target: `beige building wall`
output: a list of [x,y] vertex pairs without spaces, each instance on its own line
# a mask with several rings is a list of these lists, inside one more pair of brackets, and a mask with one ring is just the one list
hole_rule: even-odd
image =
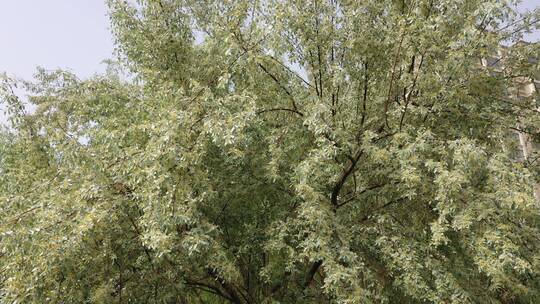
[[[539,93],[540,81],[532,80],[524,78],[520,78],[516,80],[516,86],[512,93],[511,91],[509,97],[512,99],[529,98]],[[524,132],[516,131],[519,142],[519,160],[526,161],[536,153],[540,153],[540,143],[534,142],[530,134]],[[504,55],[507,50],[507,47],[501,47],[493,57],[487,58],[483,58],[481,61],[482,66],[493,69],[496,71],[502,71],[504,68]],[[537,184],[534,190],[534,195],[540,205],[540,184]],[[518,120],[516,129],[521,130],[523,129],[522,124]],[[540,106],[537,110],[540,116]]]
[[[524,160],[528,160],[533,154],[533,153],[538,152],[539,144],[534,142],[529,134],[522,132],[518,132],[519,141],[522,154]],[[518,93],[518,97],[530,97],[538,93],[537,88],[540,83],[533,81],[528,81],[528,82],[521,84]],[[538,202],[540,203],[540,184],[538,184],[535,189],[534,194]],[[536,110],[538,110],[538,115],[540,115],[540,107]],[[518,129],[523,129],[519,126],[518,124]]]

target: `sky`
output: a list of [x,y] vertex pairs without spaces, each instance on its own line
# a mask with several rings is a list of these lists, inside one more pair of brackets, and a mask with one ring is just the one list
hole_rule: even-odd
[[[0,70],[26,79],[31,78],[37,65],[48,69],[65,68],[71,70],[81,77],[87,77],[97,72],[103,72],[105,67],[101,62],[105,59],[112,57],[113,43],[110,32],[106,6],[104,0],[0,0]],[[540,0],[525,0],[521,7],[531,9],[540,5]],[[540,40],[540,32],[532,38]]]
[[[106,6],[104,0],[0,0],[0,72],[6,72],[10,75],[26,79],[30,79],[39,65],[47,69],[61,68],[71,70],[81,78],[88,77],[105,70],[105,66],[101,61],[113,57],[113,42],[110,30]],[[540,0],[524,0],[521,9],[532,9],[540,5]],[[533,40],[540,41],[540,33],[536,33],[529,38]],[[5,120],[0,106],[0,123]]]
[[[31,79],[38,65],[47,69],[67,69],[75,73],[82,79],[105,71],[105,66],[101,61],[113,57],[113,42],[110,30],[106,4],[103,0],[0,0],[0,73],[5,72],[10,76],[15,76],[26,79]],[[0,105],[0,124],[6,123],[2,105]]]
[[105,2],[101,0],[0,0],[0,70],[25,78],[30,78],[35,71],[36,66],[42,66],[48,69],[63,68],[68,68],[82,77],[88,77],[95,73],[104,71],[104,65],[99,63],[105,59],[112,57],[113,45]]

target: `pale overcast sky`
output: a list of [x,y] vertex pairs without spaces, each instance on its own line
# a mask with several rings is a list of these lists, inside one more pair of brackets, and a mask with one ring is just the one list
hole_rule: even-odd
[[[68,68],[83,78],[104,70],[103,60],[112,57],[113,44],[110,32],[106,6],[103,0],[0,0],[0,70],[25,78],[30,78],[38,65],[50,69],[59,68]],[[522,7],[531,9],[540,5],[540,0],[525,0]],[[536,40],[540,35],[535,35]]]
[[[49,69],[62,68],[71,70],[81,77],[87,77],[97,72],[103,72],[105,68],[101,61],[112,57],[113,45],[110,32],[106,6],[104,0],[0,0],[0,71],[27,79],[31,78],[37,65]],[[521,6],[525,9],[531,9],[540,6],[540,0],[525,0]],[[540,34],[538,33],[531,39],[540,41]],[[2,114],[0,109],[0,123],[2,120]]]
[[59,68],[68,68],[83,77],[91,75],[104,69],[100,62],[111,57],[113,48],[106,8],[104,0],[0,0],[0,70],[25,78],[31,77],[38,65],[50,69]]

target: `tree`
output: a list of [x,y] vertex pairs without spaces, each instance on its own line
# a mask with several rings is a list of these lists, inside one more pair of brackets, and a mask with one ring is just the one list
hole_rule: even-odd
[[[213,0],[139,0],[137,4],[116,0],[108,1],[121,65],[131,76],[121,77],[113,71],[84,81],[65,71],[38,71],[35,82],[17,82],[4,77],[2,95],[11,112],[12,128],[2,135],[0,163],[0,303],[534,303],[540,301],[540,252],[539,209],[533,197],[533,186],[540,181],[538,160],[515,161],[515,128],[538,139],[540,120],[536,98],[510,98],[517,77],[534,79],[538,72],[539,49],[537,44],[518,44],[508,49],[502,70],[479,64],[501,45],[509,45],[537,23],[538,14],[518,15],[510,2],[490,0],[314,0],[219,1]],[[23,84],[36,111],[25,115],[23,104],[10,89]]]

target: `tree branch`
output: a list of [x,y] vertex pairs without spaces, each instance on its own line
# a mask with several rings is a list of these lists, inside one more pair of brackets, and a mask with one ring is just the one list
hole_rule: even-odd
[[406,34],[402,33],[401,36],[398,47],[394,59],[388,91],[387,98],[384,105],[384,115],[385,123],[388,128],[390,128],[387,115],[388,110],[391,97],[391,94],[395,77],[396,68],[401,51],[403,42],[405,35]]
[[342,173],[334,187],[331,194],[331,202],[334,207],[334,212],[339,206],[338,197],[341,190],[343,186],[347,179],[354,170],[357,163],[363,153],[363,150],[359,149],[350,161],[349,165],[347,167]]
[[322,266],[323,262],[322,260],[317,260],[319,261],[314,262],[310,268],[308,272],[304,281],[303,287],[304,291],[311,283],[312,282],[315,275],[320,267]]
[[255,113],[258,114],[256,115],[268,112],[283,111],[287,111],[292,112],[301,116],[305,116],[304,115],[303,113],[296,110],[297,109],[279,108],[274,108],[270,109],[267,109],[261,110]]
[[207,271],[209,275],[210,275],[216,279],[227,293],[228,294],[230,299],[228,300],[235,304],[242,304],[242,300],[240,298],[239,293],[233,285],[229,283],[220,276],[219,275],[214,269],[208,269]]
[[296,102],[291,92],[280,82],[278,78],[269,71],[265,66],[260,63],[257,63],[258,66],[271,78],[272,78],[277,85],[291,98],[292,104],[294,109],[297,110],[297,107]]

